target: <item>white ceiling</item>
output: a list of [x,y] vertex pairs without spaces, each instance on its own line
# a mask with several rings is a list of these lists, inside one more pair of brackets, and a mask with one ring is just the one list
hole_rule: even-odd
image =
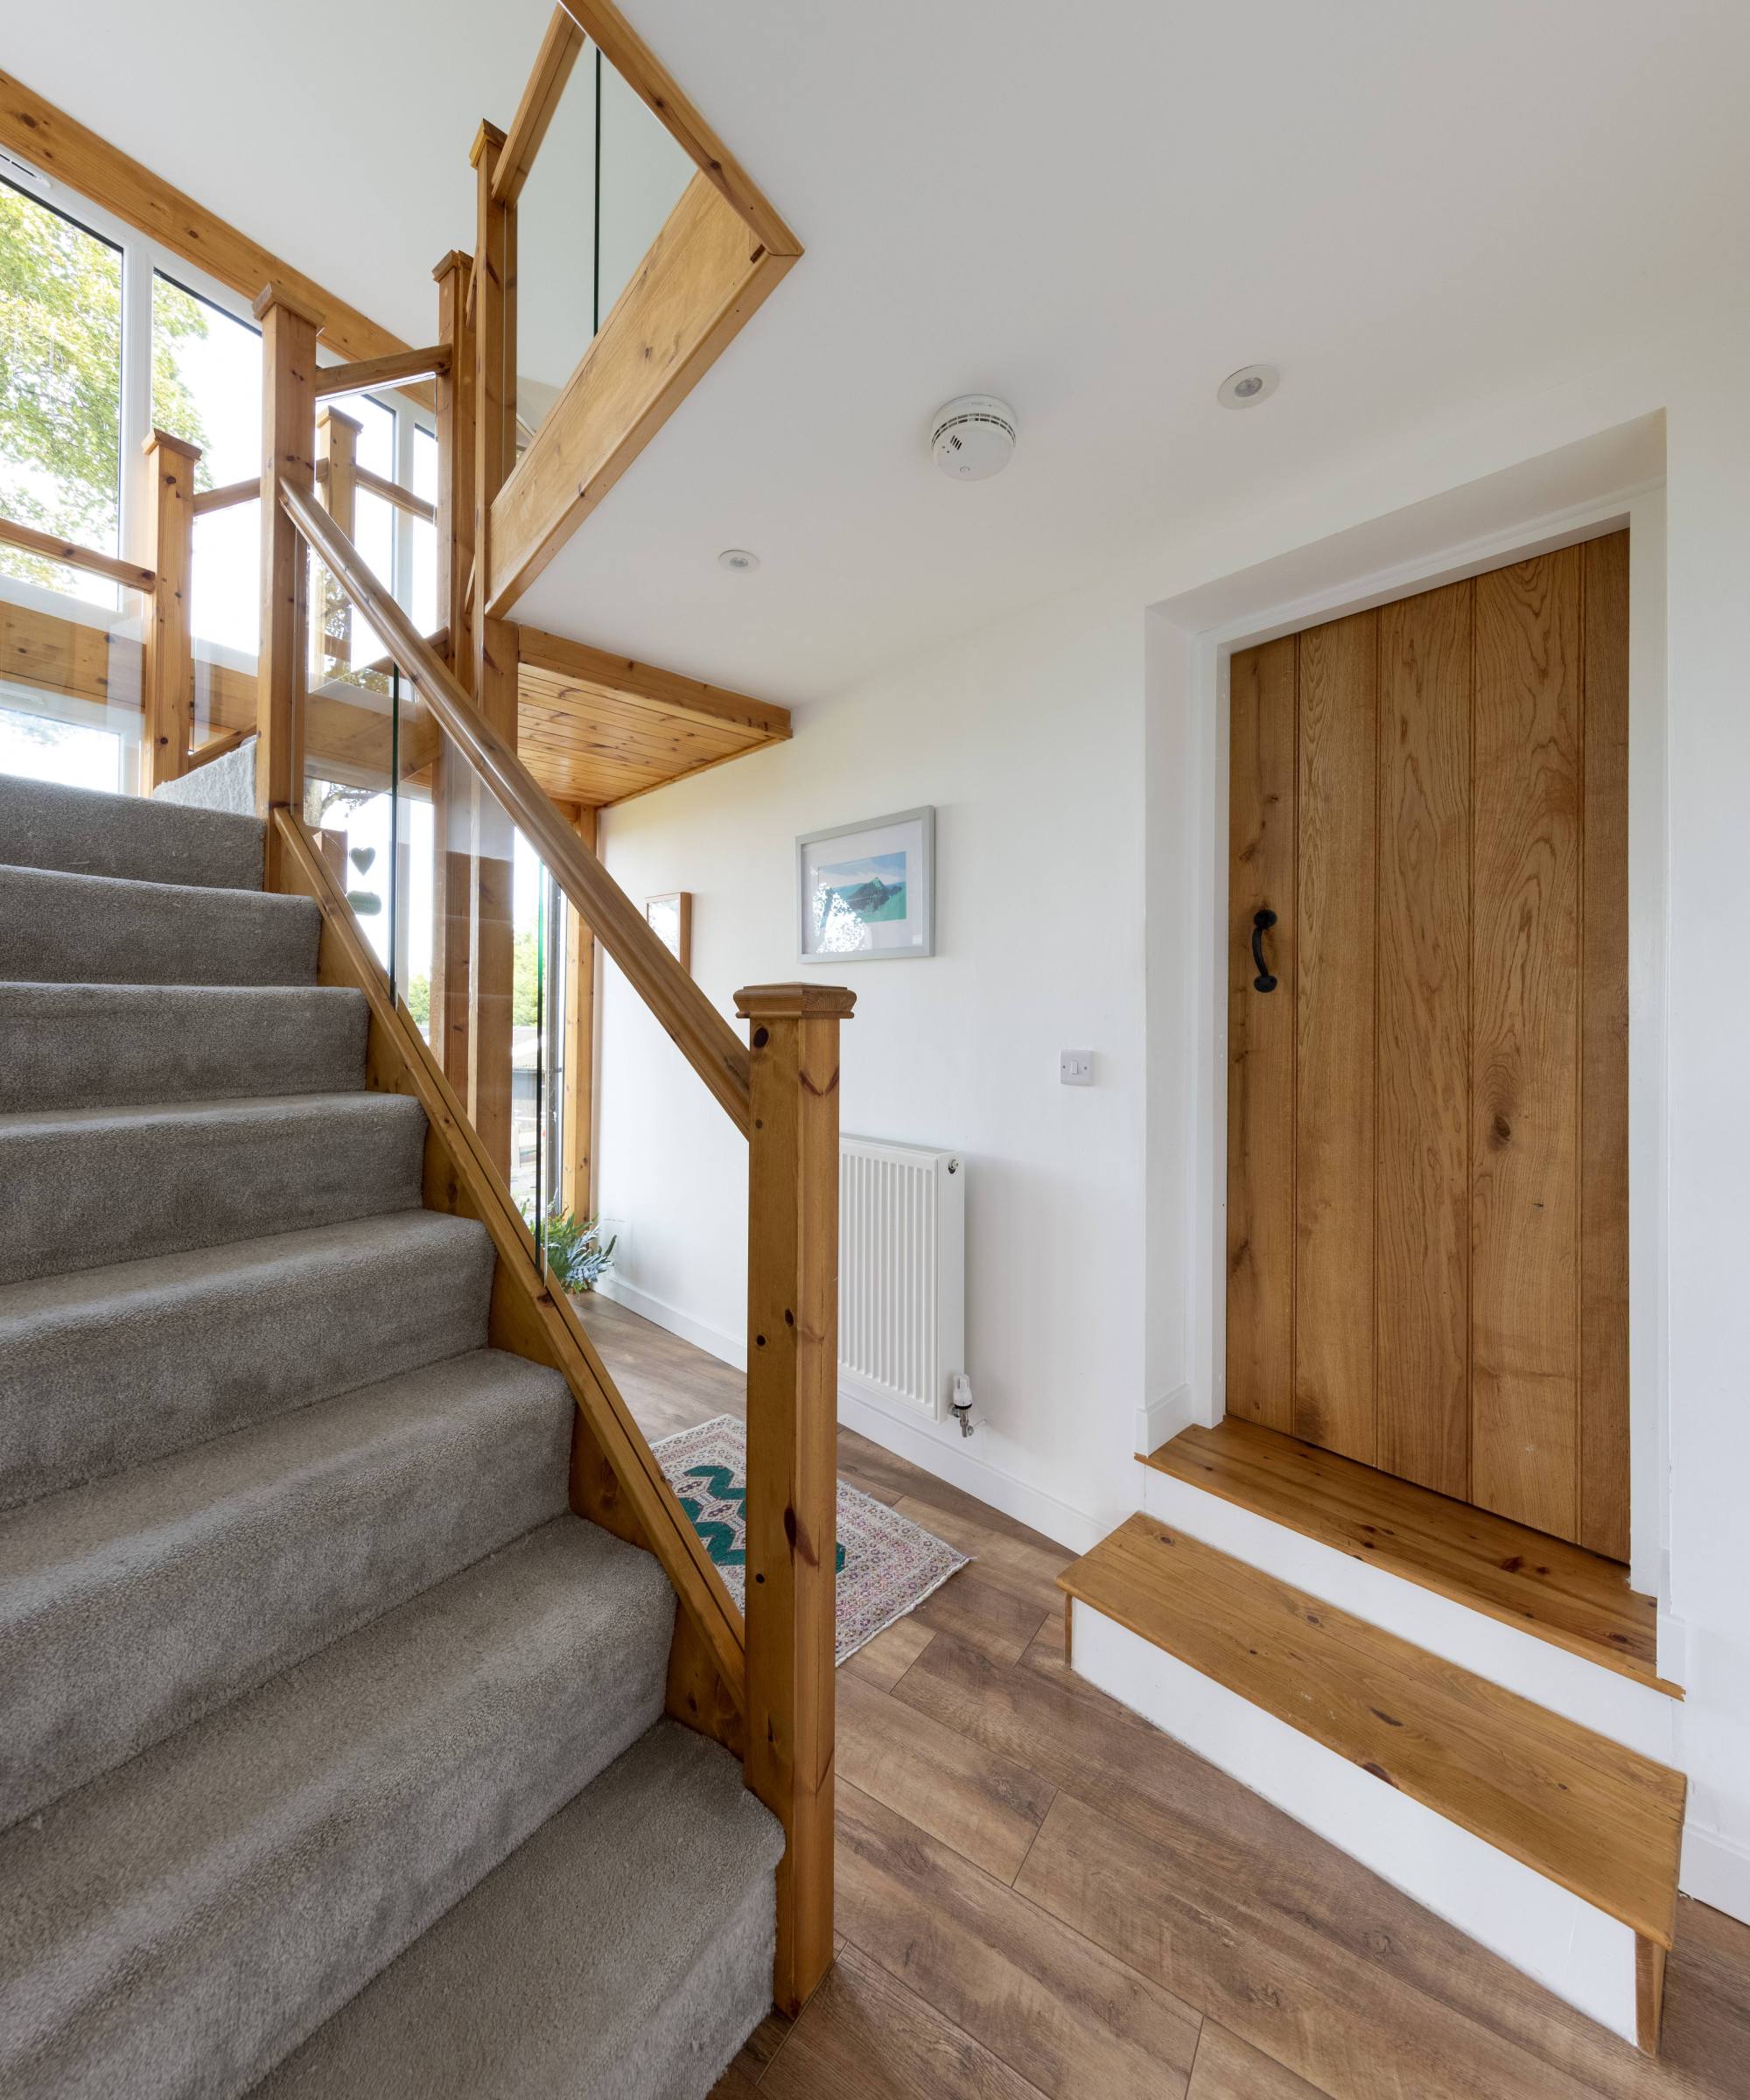
[[[795,703],[1085,580],[1147,547],[1609,359],[1714,296],[1719,273],[1741,269],[1750,130],[1742,121],[1750,18],[1742,0],[893,0],[878,10],[773,0],[629,0],[634,19],[800,234],[808,253],[519,607],[519,617],[714,680]],[[8,22],[8,68],[411,340],[431,326],[430,262],[472,237],[466,148],[480,115],[508,122],[547,13],[546,0],[432,0],[416,11],[364,0],[310,0],[294,13],[217,0],[164,0],[148,11],[105,0]],[[1007,396],[1022,425],[1016,462],[994,482],[952,486],[928,462],[924,419],[948,396],[979,388]],[[1251,360],[1282,368],[1278,396],[1243,415],[1215,405],[1219,379]],[[714,561],[724,545],[754,548],[760,572],[735,578]]]

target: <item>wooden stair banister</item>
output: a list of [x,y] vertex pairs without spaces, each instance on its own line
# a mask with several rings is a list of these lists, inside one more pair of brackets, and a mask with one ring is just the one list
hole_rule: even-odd
[[784,2012],[797,2012],[833,1961],[834,1752],[835,1748],[839,1032],[855,995],[835,986],[794,984],[743,989],[735,995],[738,1012],[751,1022],[752,1124],[750,1131],[746,1610],[748,1785],[783,1822],[788,1844],[780,1871],[774,2000]]
[[492,788],[570,900],[744,1136],[750,1130],[748,1051],[505,741],[479,714],[448,667],[313,497],[311,487],[284,480],[278,494],[286,516],[366,616],[399,669],[416,685],[444,730]]

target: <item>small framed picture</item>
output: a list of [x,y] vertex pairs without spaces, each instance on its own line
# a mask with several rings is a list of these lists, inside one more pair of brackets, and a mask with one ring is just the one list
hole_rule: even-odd
[[850,826],[813,832],[797,838],[799,956],[804,962],[894,959],[934,954],[934,809],[928,806]]
[[645,908],[646,920],[684,969],[690,972],[690,939],[691,893],[685,892],[675,892],[647,899]]

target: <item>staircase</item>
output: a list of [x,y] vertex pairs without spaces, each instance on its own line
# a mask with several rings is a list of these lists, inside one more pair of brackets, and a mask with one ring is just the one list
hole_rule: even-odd
[[725,1750],[662,1718],[676,1600],[655,1558],[567,1512],[573,1397],[560,1373],[486,1346],[495,1254],[480,1223],[421,1208],[427,1124],[417,1101],[367,1088],[364,995],[317,983],[318,905],[262,890],[263,827],[255,818],[0,780],[0,2091],[38,2096],[520,2095],[702,2096],[771,2003],[779,1827]]

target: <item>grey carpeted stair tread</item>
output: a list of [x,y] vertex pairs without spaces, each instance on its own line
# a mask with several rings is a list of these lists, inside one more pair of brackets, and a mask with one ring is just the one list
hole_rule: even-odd
[[0,860],[12,865],[218,888],[261,889],[263,878],[264,825],[257,817],[183,807],[169,802],[0,776]]
[[349,987],[111,984],[0,984],[0,1114],[52,1108],[344,1090],[364,1084],[368,1009],[363,993]]
[[472,1220],[410,1208],[392,1214],[0,1286],[0,1509],[122,1471],[282,1412],[484,1344],[494,1259],[485,1228]]
[[0,980],[32,983],[165,984],[309,984],[314,982],[320,925],[319,910],[312,900],[253,890],[189,886],[25,868],[0,864]]
[[569,1516],[440,1585],[19,1824],[0,1842],[0,2090],[79,2100],[234,2095],[246,2090],[655,1722],[662,1711],[675,1600],[655,1559]]
[[572,1401],[559,1373],[500,1352],[480,1348],[16,1510],[0,1529],[0,1683],[6,1686],[7,1726],[0,1734],[0,1828],[51,1801],[565,1509]]
[[0,1185],[8,1195],[0,1210],[0,1284],[261,1236],[264,1228],[283,1230],[417,1207],[420,1201],[425,1120],[418,1102],[392,1094],[363,1092],[156,1106],[74,1110],[0,1117]]
[[784,1847],[780,1825],[742,1785],[739,1764],[719,1746],[667,1720],[653,1729],[473,1890],[258,2087],[252,2100],[702,2100],[769,2006],[774,1932],[774,1871]]

